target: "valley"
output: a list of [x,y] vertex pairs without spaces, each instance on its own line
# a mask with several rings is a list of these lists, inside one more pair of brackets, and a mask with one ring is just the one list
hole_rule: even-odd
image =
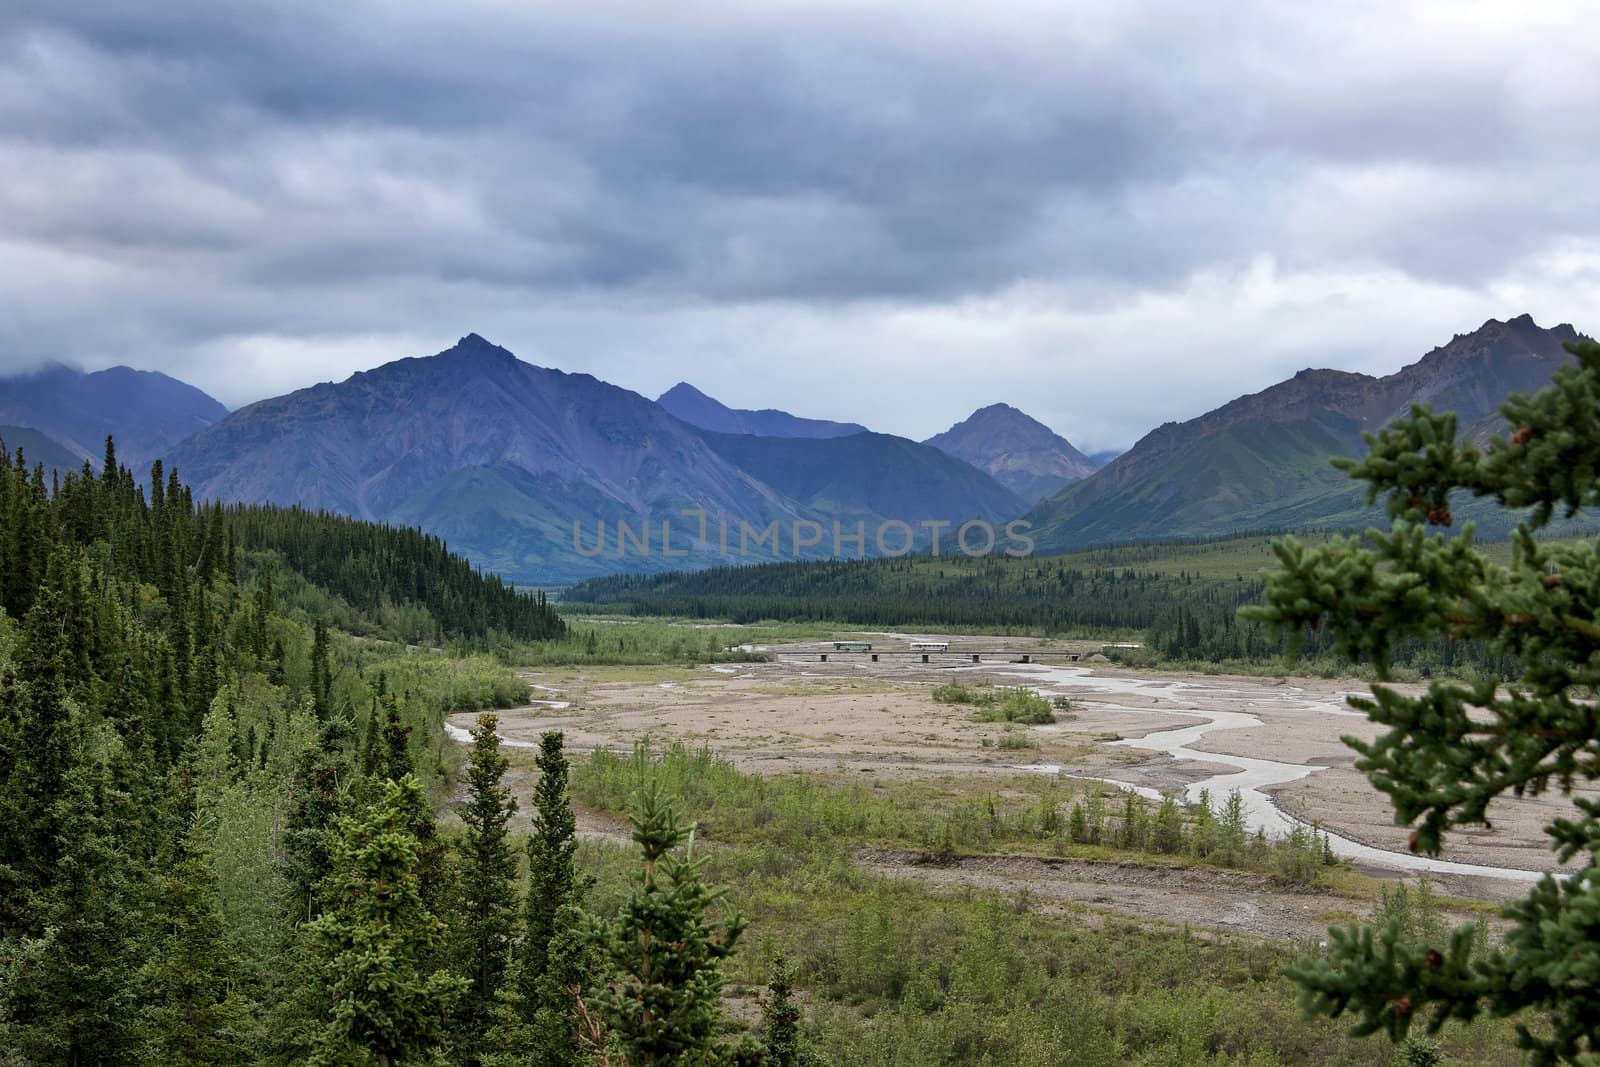
[[[416,892],[403,930],[440,1003],[466,995],[473,959],[499,954],[507,983],[553,951],[596,952],[571,982],[536,994],[565,1032],[498,1010],[485,984],[431,1041],[440,1047],[529,1049],[585,1023],[585,997],[631,979],[635,924],[663,886],[744,946],[695,971],[727,1046],[747,1044],[783,985],[803,991],[804,1040],[823,1063],[975,1062],[970,1034],[1008,1062],[1029,1047],[1086,1062],[1388,1063],[1386,1046],[1299,1010],[1309,976],[1363,951],[1362,922],[1414,958],[1470,968],[1512,956],[1529,929],[1514,907],[1584,885],[1583,870],[1556,864],[1549,828],[1597,793],[1570,758],[1560,731],[1500,727],[1529,712],[1523,694],[1585,661],[1594,546],[1560,536],[1475,551],[1422,530],[1439,510],[1406,503],[1410,534],[1351,538],[1326,531],[1111,545],[1040,557],[933,555],[604,575],[547,595],[484,572],[432,534],[309,509],[223,503],[156,464],[147,492],[127,466],[71,473],[52,486],[19,455],[0,491],[14,536],[4,539],[0,665],[24,679],[18,725],[0,737],[18,774],[60,794],[62,768],[112,782],[131,751],[150,820],[167,819],[192,857],[183,886],[162,877],[163,846],[119,803],[73,800],[139,854],[128,866],[149,901],[190,889],[243,955],[211,964],[245,983],[251,1031],[230,1040],[259,1058],[354,1040],[296,1018],[323,1018],[343,994],[340,941],[366,921],[358,901],[393,884],[386,863]],[[479,394],[575,422],[528,491],[575,456],[611,456],[609,499],[663,509],[706,478],[773,515],[879,514],[918,504],[924,487],[907,468],[1004,509],[1020,497],[982,470],[928,446],[869,432],[788,439],[693,429],[635,396],[526,365],[479,339],[460,351],[360,375],[361,417],[330,418],[350,397],[321,386],[208,428],[184,445],[252,437],[258,419],[302,428],[304,454],[285,468],[249,448],[211,477],[306,478],[361,452],[360,478],[324,482],[367,511],[411,498],[419,479],[460,493],[459,460],[508,443],[426,384],[440,367],[469,373]],[[1385,715],[1425,715],[1480,753],[1514,748],[1524,776],[1574,788],[1507,797],[1450,832],[1439,855],[1417,855],[1418,806],[1402,828],[1344,739],[1374,743],[1382,731],[1346,699],[1386,677]],[[1480,1018],[1444,1026],[1438,1044],[1456,1062],[1515,1063],[1513,1023]],[[1409,764],[1459,812],[1481,767],[1449,748]],[[24,870],[39,896],[12,920],[29,937],[72,905],[47,864]],[[443,447],[407,435],[399,411],[420,398],[462,431]],[[128,958],[163,959],[172,951],[160,921],[141,921]],[[53,814],[14,788],[6,796],[30,834],[49,830]],[[35,1011],[14,1039],[43,1049],[55,1017]],[[104,740],[48,764],[64,728]],[[619,456],[601,442],[629,434],[618,411],[650,424]],[[128,1042],[143,1024],[107,1012],[100,1022]],[[156,781],[188,773],[200,784],[156,799]],[[537,423],[520,423],[513,450],[537,444]],[[1572,675],[1559,696],[1593,692],[1592,677]],[[482,514],[461,508],[451,519],[481,533]],[[118,894],[108,874],[93,898],[107,909]],[[280,986],[310,968],[302,992]]]
[[0,263],[0,1067],[1600,1067],[1600,198],[1594,18],[1583,5],[781,4],[160,4],[21,1],[0,14]]
[[[1366,689],[1355,679],[1272,678],[1121,671],[1109,665],[1057,667],[1016,663],[962,664],[967,652],[998,646],[994,636],[876,634],[840,631],[840,639],[866,639],[888,649],[908,638],[949,640],[953,650],[942,665],[838,656],[818,662],[826,643],[775,643],[770,663],[659,668],[599,667],[528,673],[541,699],[501,715],[500,732],[509,748],[531,750],[544,730],[561,730],[576,754],[602,750],[626,754],[641,738],[658,751],[674,744],[703,747],[745,774],[798,777],[888,797],[908,793],[933,806],[993,795],[1026,804],[1049,791],[1065,813],[1073,797],[1099,790],[1114,813],[1125,789],[1156,801],[1168,794],[1192,806],[1206,788],[1213,808],[1240,789],[1247,831],[1282,839],[1298,826],[1328,831],[1331,851],[1367,879],[1384,882],[1426,874],[1443,892],[1466,899],[1507,900],[1554,863],[1540,828],[1566,806],[1560,798],[1503,802],[1495,809],[1493,828],[1454,836],[1438,859],[1409,855],[1404,828],[1393,827],[1387,799],[1353,771],[1354,754],[1339,740],[1342,734],[1373,737],[1372,724],[1344,705],[1346,696]],[[978,884],[1013,893],[1024,888],[1063,900],[1094,894],[1085,886],[1127,882],[1148,897],[1148,881],[1162,882],[1171,860],[1063,865],[1043,840],[975,851],[953,867],[918,863],[892,848],[905,840],[866,837],[868,865],[941,883]],[[1058,723],[1023,727],[974,721],[968,706],[936,703],[929,692],[954,679],[967,686],[1024,686],[1071,701]],[[1283,909],[1266,909],[1279,918],[1243,926],[1204,894],[1180,908],[1186,924],[1278,936],[1310,936],[1304,925],[1283,925]],[[1207,870],[1175,880],[1174,893],[1209,879],[1275,900],[1287,892],[1304,906],[1307,895],[1262,876]],[[1158,918],[1159,908],[1122,901],[1134,916]],[[471,716],[450,719],[450,736],[464,738]],[[1043,647],[1035,638],[1007,638],[1007,647]],[[1020,857],[1004,864],[980,857],[995,854]]]

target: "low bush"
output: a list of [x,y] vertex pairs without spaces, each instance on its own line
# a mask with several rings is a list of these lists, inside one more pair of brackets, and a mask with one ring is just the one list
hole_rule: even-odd
[[981,704],[974,717],[977,722],[1004,722],[1034,725],[1054,723],[1056,719],[1050,702],[1032,691],[1022,688],[1006,688],[997,691],[997,699],[991,703]]

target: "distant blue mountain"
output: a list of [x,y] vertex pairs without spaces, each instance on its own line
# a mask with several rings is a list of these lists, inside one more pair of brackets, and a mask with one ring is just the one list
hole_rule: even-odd
[[750,410],[730,408],[687,383],[681,382],[657,398],[657,403],[677,418],[694,426],[717,433],[740,434],[786,438],[832,438],[867,432],[863,425],[799,417],[777,409]]
[[0,443],[7,457],[13,456],[20,449],[30,470],[36,465],[43,465],[47,470],[64,474],[70,471],[80,470],[85,460],[90,460],[94,466],[98,466],[100,457],[91,457],[71,449],[36,429],[11,425],[0,425]]
[[1020,410],[1006,404],[994,404],[977,410],[966,420],[923,442],[983,470],[1031,505],[1054,494],[1067,485],[1091,475],[1099,466],[1065,439]]
[[58,364],[30,374],[0,379],[0,424],[36,429],[73,453],[91,457],[97,466],[103,454],[105,436],[115,436],[119,459],[139,466],[161,456],[183,439],[228,415],[226,407],[199,389],[159,372],[140,371],[121,366],[90,373]]

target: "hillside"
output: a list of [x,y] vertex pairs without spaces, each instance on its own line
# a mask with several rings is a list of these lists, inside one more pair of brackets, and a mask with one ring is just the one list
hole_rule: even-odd
[[204,392],[164,374],[119,367],[88,373],[58,364],[32,374],[0,379],[0,423],[39,430],[74,454],[101,463],[106,436],[115,436],[120,459],[137,467],[144,466],[192,434],[227,416],[227,408]]
[[[1251,529],[1359,525],[1372,519],[1361,489],[1328,463],[1331,456],[1363,454],[1362,432],[1376,430],[1417,402],[1459,413],[1461,425],[1480,435],[1497,426],[1496,408],[1511,392],[1532,392],[1548,384],[1555,369],[1571,359],[1561,344],[1579,336],[1570,324],[1544,330],[1525,315],[1506,322],[1491,319],[1473,333],[1460,335],[1394,374],[1382,377],[1332,370],[1306,370],[1285,381],[1186,422],[1163,424],[1099,472],[1038,505],[1030,514],[1041,551],[1057,551],[1095,543],[1222,533]],[[1471,507],[1460,512],[1464,518],[1492,515],[1492,509]]]
[[28,427],[0,425],[0,453],[13,458],[19,448],[23,451],[27,466],[30,470],[37,465],[41,465],[49,472],[60,474],[81,469],[84,462],[89,461],[94,465],[99,462],[98,458],[71,449],[38,430]]
[[988,473],[1029,504],[1055,494],[1067,485],[1092,475],[1099,465],[1047,426],[1008,404],[995,404],[977,410],[965,420],[924,442]]
[[799,417],[777,409],[750,410],[730,408],[685,382],[681,382],[657,398],[657,402],[672,415],[696,427],[716,433],[741,434],[786,438],[831,438],[866,432],[867,428],[858,424]]

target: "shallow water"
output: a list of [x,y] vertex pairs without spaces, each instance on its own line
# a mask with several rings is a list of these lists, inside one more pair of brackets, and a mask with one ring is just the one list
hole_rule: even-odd
[[[445,734],[451,739],[463,744],[472,744],[471,730],[453,724],[447,719],[443,725]],[[533,700],[528,702],[528,706],[544,707],[553,710],[564,710],[572,706],[570,701],[556,700]],[[501,744],[509,748],[537,749],[541,746],[538,742],[521,741],[506,738],[504,734],[500,732]],[[534,686],[533,688],[549,692],[557,691],[541,686]]]
[[[1141,738],[1110,742],[1116,746],[1167,753],[1175,759],[1220,764],[1231,769],[1187,786],[1184,800],[1195,804],[1202,790],[1208,790],[1214,806],[1235,789],[1241,796],[1249,829],[1265,828],[1269,835],[1282,836],[1305,824],[1283,812],[1263,789],[1303,778],[1324,768],[1316,765],[1291,763],[1198,750],[1190,747],[1211,732],[1260,728],[1262,720],[1246,711],[1217,711],[1194,707],[1197,698],[1236,700],[1244,707],[1275,703],[1324,714],[1361,717],[1361,713],[1342,706],[1343,692],[1337,701],[1309,698],[1301,688],[1285,687],[1281,697],[1274,693],[1267,700],[1222,681],[1145,680],[1133,677],[1100,675],[1086,667],[1010,664],[998,671],[1028,676],[1034,689],[1044,696],[1065,695],[1081,699],[1083,690],[1108,694],[1150,696],[1154,702],[1150,708],[1129,708],[1108,704],[1097,705],[1097,710],[1142,714],[1146,711],[1197,719],[1194,725],[1153,732]],[[1454,862],[1375,848],[1329,833],[1330,848],[1337,856],[1409,872],[1457,874],[1532,882],[1544,877],[1541,872]]]

